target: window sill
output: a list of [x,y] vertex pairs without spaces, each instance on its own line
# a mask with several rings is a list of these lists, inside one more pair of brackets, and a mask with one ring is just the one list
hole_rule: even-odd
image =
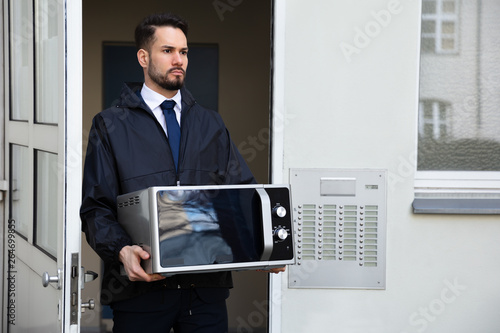
[[412,204],[414,214],[464,214],[487,215],[495,215],[500,214],[500,199],[490,199],[482,198],[478,199],[450,198],[415,198]]

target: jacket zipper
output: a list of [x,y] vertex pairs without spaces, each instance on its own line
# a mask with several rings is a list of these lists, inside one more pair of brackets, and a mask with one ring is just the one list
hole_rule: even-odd
[[[180,182],[178,171],[179,168],[181,163],[181,158],[180,160],[181,155],[180,155],[182,150],[180,148],[179,151],[179,155],[178,166],[176,170],[176,185],[179,186],[181,185]],[[191,105],[187,105],[188,107],[183,111],[185,115],[196,103],[196,101]],[[182,144],[182,137],[183,139],[182,132],[182,123],[184,118],[181,114],[181,121],[180,125],[181,131],[181,139],[180,144]],[[167,139],[168,141],[168,138]]]

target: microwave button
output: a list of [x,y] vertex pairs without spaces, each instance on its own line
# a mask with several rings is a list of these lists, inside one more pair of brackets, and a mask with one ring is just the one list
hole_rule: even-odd
[[278,228],[274,231],[274,235],[277,240],[285,240],[288,236],[288,231],[283,228]]
[[278,204],[272,209],[272,212],[273,216],[281,218],[285,217],[287,213],[286,208]]

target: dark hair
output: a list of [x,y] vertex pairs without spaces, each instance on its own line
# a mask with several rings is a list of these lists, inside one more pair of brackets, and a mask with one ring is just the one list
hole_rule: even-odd
[[174,14],[170,13],[159,13],[150,15],[143,19],[135,29],[135,41],[137,49],[142,49],[149,50],[150,45],[154,40],[154,35],[157,27],[170,26],[175,28],[179,28],[184,34],[187,38],[188,30],[188,23],[182,18]]

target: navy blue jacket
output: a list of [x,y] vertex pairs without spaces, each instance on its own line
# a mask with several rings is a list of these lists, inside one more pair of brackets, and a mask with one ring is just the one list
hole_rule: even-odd
[[232,281],[229,272],[178,275],[153,283],[129,281],[126,277],[120,276],[118,254],[123,246],[133,244],[129,236],[117,221],[116,200],[118,195],[154,186],[193,185],[234,184],[255,183],[254,177],[236,148],[219,114],[200,106],[186,89],[182,87],[181,139],[178,172],[176,172],[167,136],[154,115],[137,92],[141,89],[142,83],[124,85],[119,102],[115,106],[101,112],[94,117],[89,137],[84,169],[82,205],[80,211],[82,222],[82,228],[90,245],[103,260],[105,266],[102,284],[101,303],[106,304],[135,296],[155,288],[200,287],[232,287]]

